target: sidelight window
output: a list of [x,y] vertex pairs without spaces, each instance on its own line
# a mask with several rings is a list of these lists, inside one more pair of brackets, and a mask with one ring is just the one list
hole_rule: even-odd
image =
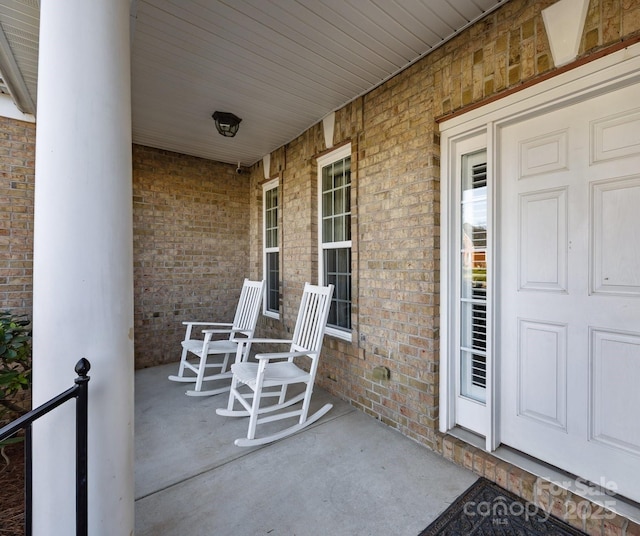
[[487,172],[486,149],[462,156],[461,194],[460,259],[460,373],[461,395],[484,403],[486,398],[487,358]]

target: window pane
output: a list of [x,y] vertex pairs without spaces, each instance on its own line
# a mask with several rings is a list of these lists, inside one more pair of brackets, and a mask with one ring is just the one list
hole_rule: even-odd
[[487,210],[486,197],[486,192],[470,191],[464,192],[464,199],[462,209],[463,226],[462,231],[467,239],[475,247],[486,247]]
[[351,329],[351,252],[350,248],[341,248],[332,250],[325,250],[324,260],[325,272],[325,283],[335,285],[330,312],[328,324],[334,327],[347,330]]
[[327,275],[334,275],[336,271],[336,250],[329,249],[325,251],[325,267]]
[[486,351],[486,304],[482,303],[473,303],[467,302],[461,304],[462,308],[461,315],[461,337],[461,346],[468,349]]
[[268,311],[277,312],[279,311],[279,254],[275,252],[273,253],[267,253],[267,260],[267,305],[266,307]]
[[332,200],[333,194],[332,196],[332,191],[323,193],[323,217],[331,216],[334,212],[334,208]]
[[337,315],[335,307],[333,307],[333,303],[332,301],[332,306],[330,309],[328,316],[327,325],[330,326],[337,326]]
[[336,161],[333,165],[333,170],[334,184],[338,184],[341,180],[341,178],[344,172],[344,160]]
[[333,219],[324,219],[323,222],[322,239],[323,243],[333,242]]
[[338,301],[342,301],[347,302],[350,300],[350,291],[349,278],[348,273],[344,275],[339,275],[336,277],[337,285],[337,293]]
[[461,297],[465,299],[475,298],[478,299],[486,300],[487,284],[487,275],[486,252],[482,250],[480,251],[463,251],[461,261],[462,272],[461,273]]
[[277,247],[277,229],[275,228],[271,228],[271,229],[267,227],[266,231],[265,232],[265,247],[269,248],[276,247]]
[[464,396],[471,398],[480,402],[485,402],[486,376],[486,355],[478,353],[463,351],[461,358],[461,391]]
[[487,228],[487,175],[486,150],[462,156],[461,196],[460,245],[461,254],[460,265],[460,347],[461,393],[480,402],[485,402],[487,334]]
[[322,188],[323,192],[333,189],[333,167],[334,166],[330,165],[323,168],[323,173]]
[[341,327],[345,329],[351,329],[350,314],[350,307],[348,302],[340,301],[336,301],[337,316],[337,320],[336,324]]
[[342,211],[349,213],[351,212],[351,191],[350,186],[344,189],[345,194],[344,199],[344,210]]
[[334,190],[334,201],[335,213],[345,213],[345,199],[344,188]]
[[334,231],[332,241],[335,242],[344,240],[345,233],[344,232],[344,218],[341,216],[334,218]]
[[487,210],[487,191],[486,158],[477,159],[477,153],[464,158],[464,173],[462,181],[462,232],[474,247],[486,248]]
[[340,249],[336,250],[335,249],[337,258],[337,272],[344,274],[350,273],[350,250],[345,248]]

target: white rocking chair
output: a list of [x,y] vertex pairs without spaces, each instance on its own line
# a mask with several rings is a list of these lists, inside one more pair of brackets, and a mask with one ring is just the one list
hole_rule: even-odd
[[[249,357],[250,344],[239,346],[235,339],[245,337],[249,339],[253,337],[258,317],[265,284],[264,281],[250,281],[245,278],[235,315],[233,323],[195,322],[183,322],[186,327],[185,338],[182,342],[182,353],[178,374],[169,376],[170,381],[195,383],[195,388],[185,393],[190,396],[209,396],[219,394],[229,390],[230,386],[209,390],[202,390],[203,381],[218,380],[232,377],[232,373],[228,368],[230,354],[236,354],[241,348],[240,361],[245,360]],[[203,329],[204,340],[191,338],[193,326],[210,326],[214,329]],[[209,356],[224,354],[222,362],[208,363]],[[229,333],[228,339],[218,340],[211,340],[214,334],[224,334]],[[207,369],[221,369],[215,374],[206,375]],[[189,353],[196,355],[198,360],[189,361]],[[196,375],[185,374],[190,371]]]
[[[236,417],[250,416],[247,437],[235,440],[236,446],[250,446],[266,444],[296,433],[319,419],[332,408],[332,404],[326,404],[312,415],[308,416],[312,392],[333,292],[333,284],[327,287],[315,286],[306,283],[292,339],[256,339],[239,340],[236,361],[231,368],[233,374],[227,409],[221,408],[216,410],[218,415]],[[261,353],[256,355],[257,363],[246,361],[244,347],[254,343],[265,343],[290,344],[289,352]],[[299,417],[297,424],[275,434],[255,439],[256,425],[292,417]],[[297,383],[307,384],[304,392],[285,400],[288,386]],[[294,364],[294,358],[307,356],[311,359],[308,372]],[[301,409],[278,413],[263,417],[258,416],[289,407],[302,401]],[[260,407],[262,401],[268,397],[278,397],[277,403]],[[244,394],[240,393],[238,384],[244,384],[250,388],[251,392]],[[244,410],[234,410],[234,404],[236,400],[243,406]],[[276,391],[264,391],[263,388],[278,387]]]

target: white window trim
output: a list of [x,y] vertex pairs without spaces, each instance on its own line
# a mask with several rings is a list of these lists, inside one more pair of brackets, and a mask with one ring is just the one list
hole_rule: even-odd
[[[318,233],[317,237],[318,241],[318,276],[320,285],[324,285],[323,249],[326,249],[322,240],[322,168],[336,161],[352,156],[351,147],[351,142],[340,147],[335,150],[321,156],[317,159],[318,209]],[[325,332],[326,334],[352,343],[353,334],[352,336],[353,329],[346,331],[327,326]],[[339,242],[332,242],[332,249],[337,248],[348,248],[352,249],[352,240]],[[353,271],[351,275],[353,282]]]
[[[491,156],[484,124],[483,127],[448,139],[447,145],[442,147],[441,212],[441,289],[440,356],[441,364],[440,383],[441,395],[440,430],[445,432],[459,425],[465,425],[468,421],[467,427],[486,437],[490,436],[490,425],[493,355],[493,304],[495,300],[493,278],[493,210],[492,205],[493,193]],[[486,254],[488,277],[488,283],[486,318],[487,323],[486,342],[486,401],[482,403],[460,395],[460,338],[461,334],[460,277],[460,246],[459,239],[461,215],[461,160],[463,155],[472,153],[487,148],[487,237]]]
[[[268,282],[267,263],[267,253],[276,253],[280,254],[280,233],[278,233],[278,247],[266,248],[266,192],[275,188],[279,188],[279,177],[263,184],[263,195],[262,214],[263,218],[262,227],[263,249],[263,278],[267,283],[264,289],[262,308],[263,315],[271,318],[280,319],[280,312],[276,313],[267,309]],[[281,193],[279,189],[278,194],[278,210],[280,213],[281,207]],[[279,257],[279,267],[281,265]]]

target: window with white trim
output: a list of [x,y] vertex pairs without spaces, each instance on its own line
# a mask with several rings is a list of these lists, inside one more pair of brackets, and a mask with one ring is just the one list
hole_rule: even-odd
[[279,180],[276,179],[267,183],[263,186],[263,242],[264,246],[263,261],[264,278],[266,282],[263,304],[263,313],[268,316],[279,317],[280,310],[279,299],[280,261],[279,236]]
[[351,145],[348,144],[318,159],[319,201],[319,248],[321,253],[320,282],[325,285],[332,283],[335,287],[326,332],[351,341],[351,311],[352,307],[351,290],[351,172]]

